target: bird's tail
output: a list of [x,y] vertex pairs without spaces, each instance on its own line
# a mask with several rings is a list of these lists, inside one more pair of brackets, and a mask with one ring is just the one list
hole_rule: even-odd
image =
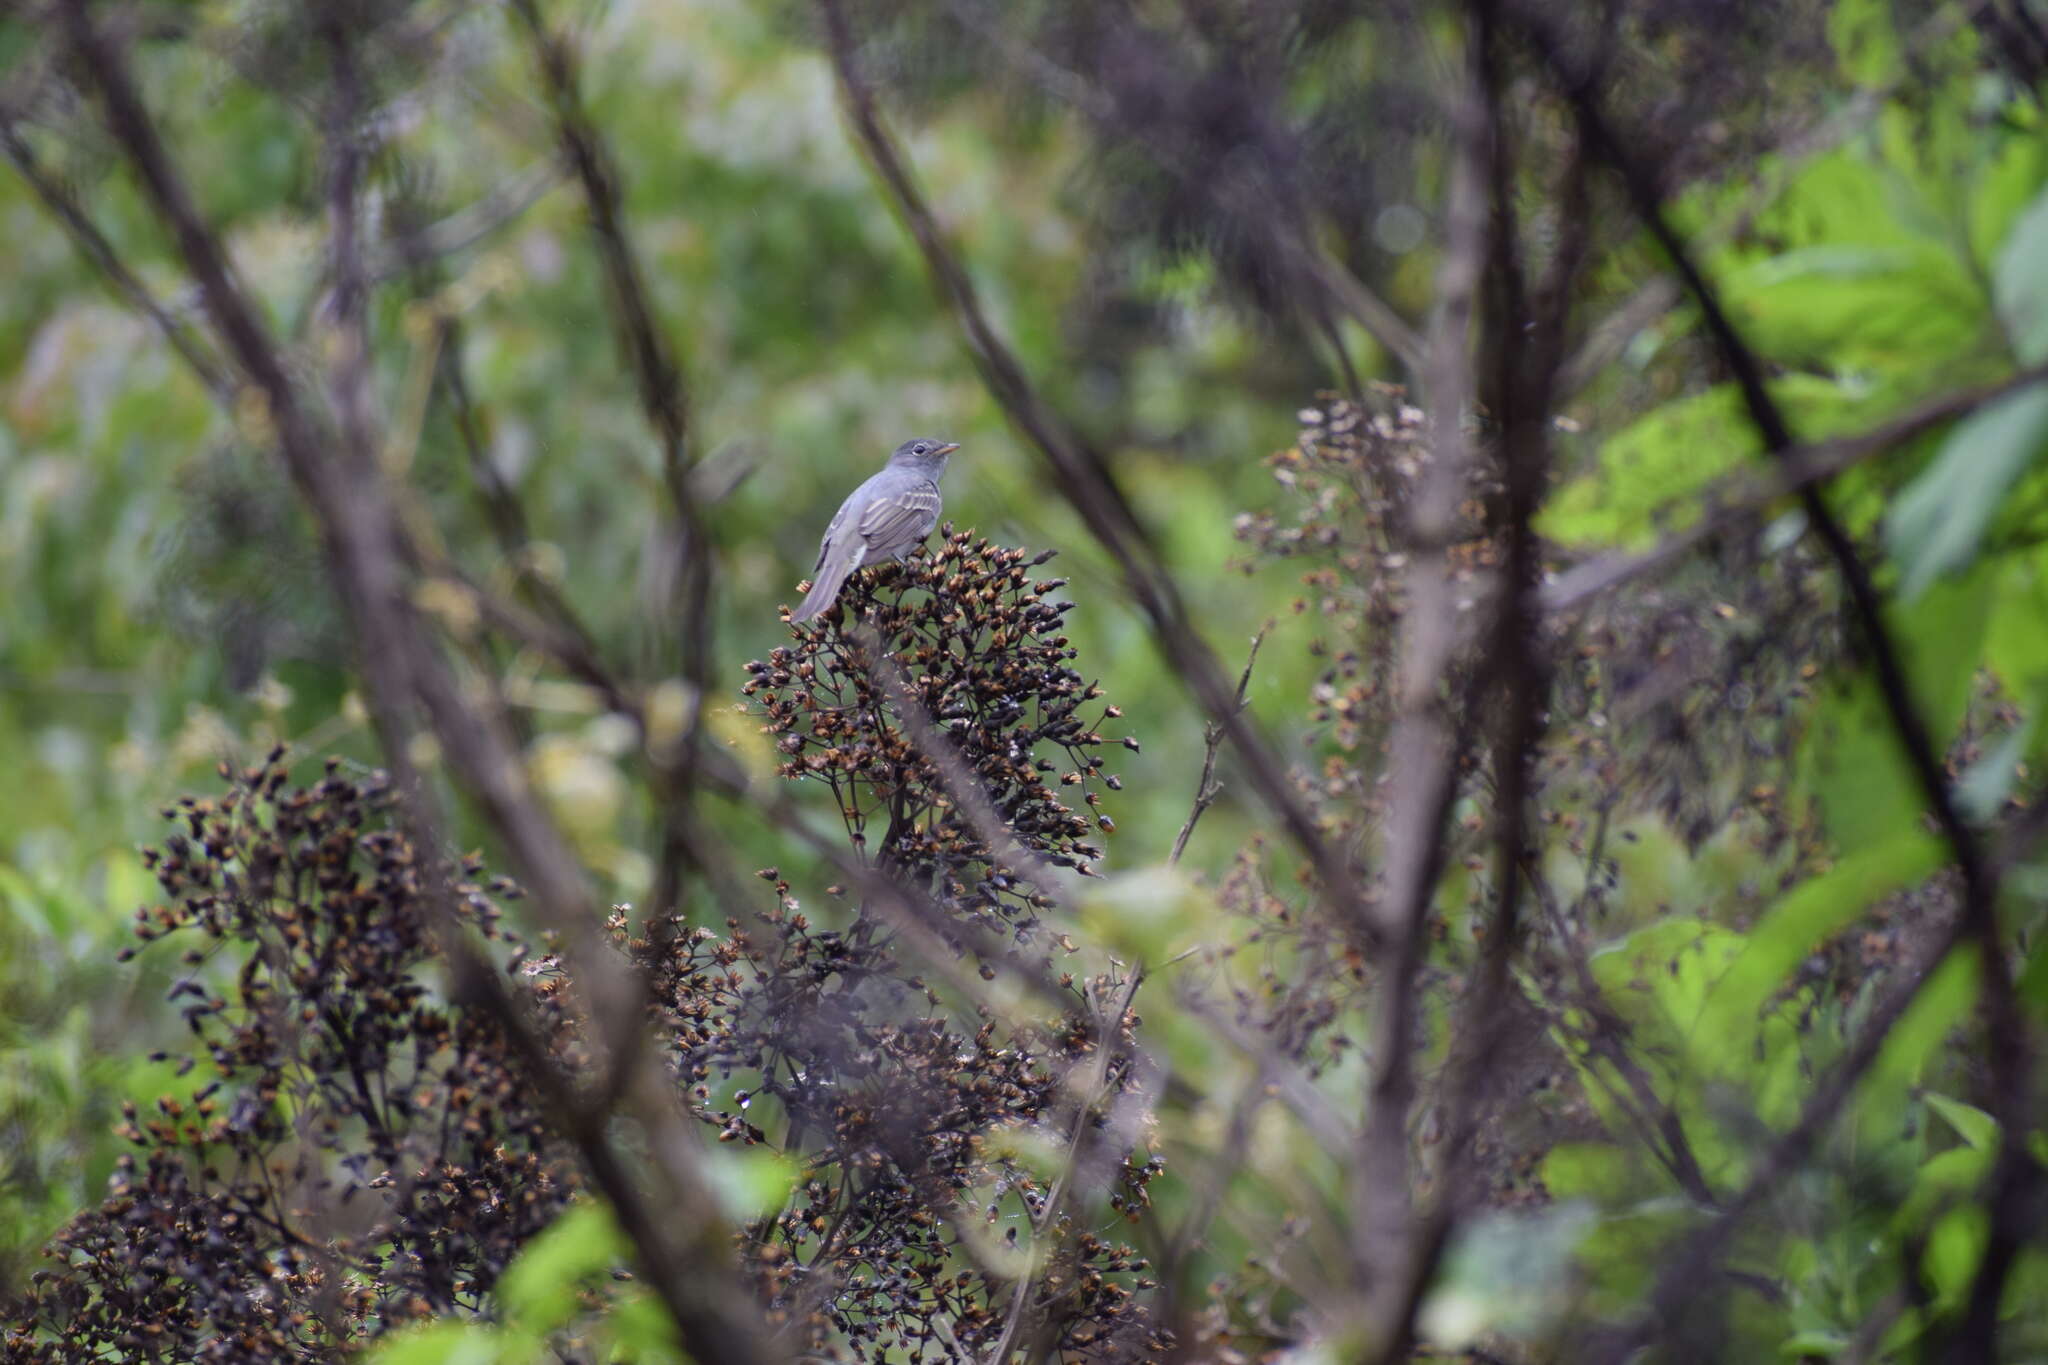
[[803,601],[791,615],[792,622],[802,622],[818,615],[832,606],[845,580],[856,567],[855,553],[860,543],[856,540],[853,546],[835,546],[822,563],[813,585]]

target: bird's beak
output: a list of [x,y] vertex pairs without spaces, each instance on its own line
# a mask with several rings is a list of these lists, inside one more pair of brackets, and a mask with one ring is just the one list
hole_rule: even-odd
[[938,456],[946,456],[961,448],[959,443],[944,443],[933,453]]

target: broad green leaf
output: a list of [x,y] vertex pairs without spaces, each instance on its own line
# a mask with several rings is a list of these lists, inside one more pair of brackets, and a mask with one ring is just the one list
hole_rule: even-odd
[[587,1198],[573,1204],[527,1244],[497,1282],[495,1295],[509,1321],[531,1332],[545,1334],[575,1319],[580,1307],[579,1286],[627,1258],[626,1244],[607,1205]]
[[1862,1088],[1861,1105],[1880,1111],[1887,1127],[1895,1127],[1898,1107],[1912,1088],[1922,1083],[1931,1061],[1940,1054],[1951,1030],[1964,1022],[1976,1001],[1978,982],[1977,963],[1968,949],[1951,952],[1936,967],[1885,1040]]
[[624,1359],[645,1365],[684,1360],[674,1320],[668,1309],[655,1295],[638,1285],[630,1285],[620,1291],[607,1323],[613,1342]]
[[1922,1268],[1932,1289],[1938,1308],[1958,1305],[1972,1284],[1989,1237],[1989,1212],[1982,1207],[1971,1205],[1952,1209],[1937,1221],[1929,1234],[1922,1260]]
[[1946,844],[1929,834],[1915,830],[1904,837],[1879,843],[1848,857],[1827,872],[1807,880],[1769,910],[1752,929],[1741,952],[1717,984],[1703,1027],[1708,1036],[1737,1039],[1755,1030],[1761,1008],[1809,954],[1887,895],[1925,879],[1946,862]]
[[2009,137],[1979,177],[1970,198],[1968,231],[1972,259],[1988,266],[1997,258],[2000,247],[2014,237],[2014,226],[2031,205],[2038,209],[2037,197],[2048,184],[2048,139],[2025,134]]
[[1892,1218],[1892,1226],[1903,1235],[1918,1235],[1935,1213],[1973,1194],[1981,1185],[1991,1166],[1992,1156],[1971,1147],[1966,1146],[1948,1149],[1928,1159],[1916,1173],[1913,1187]]
[[396,1332],[381,1340],[366,1357],[371,1365],[526,1365],[541,1358],[540,1342],[526,1334],[508,1331],[480,1323],[440,1321]]
[[1872,88],[1888,88],[1900,80],[1905,68],[1891,4],[1886,0],[1838,0],[1829,11],[1827,26],[1828,36],[1843,74],[1855,83]]
[[2011,695],[2028,698],[2048,689],[2048,630],[2042,629],[2042,622],[2048,619],[2048,548],[2008,556],[1995,589],[1991,619],[1987,626],[1984,661]]
[[747,1222],[781,1208],[801,1172],[797,1162],[766,1146],[739,1147],[722,1145],[706,1152],[707,1176],[726,1216],[736,1222]]
[[[1876,681],[1866,673],[1820,704],[1801,749],[1801,771],[1819,802],[1828,833],[1845,855],[1908,835],[1925,806],[1923,791],[1903,754],[1891,716]],[[1885,613],[1908,675],[1912,700],[1938,745],[1944,747],[1959,723],[1977,672],[1994,593],[1995,574],[1987,570],[1929,592],[1917,601]]]
[[1897,841],[1912,832],[1925,805],[1916,778],[1902,753],[1877,683],[1863,676],[1843,692],[1826,698],[1819,706],[1802,747],[1800,769],[1817,800],[1825,830],[1838,849],[1850,856]]
[[1633,1159],[1627,1150],[1613,1143],[1558,1143],[1542,1159],[1544,1187],[1557,1199],[1587,1198],[1599,1201],[1611,1201],[1623,1192],[1633,1170]]
[[1993,274],[1993,295],[1997,311],[2020,364],[2035,364],[2048,359],[2048,189],[2038,195],[2013,226],[1998,257]]
[[1991,1115],[1978,1108],[1930,1091],[1924,1097],[1926,1103],[1944,1118],[1973,1149],[1989,1153],[1995,1152],[2000,1142],[1999,1124]]
[[1952,430],[1928,465],[1899,495],[1885,528],[1888,545],[1902,567],[1901,595],[1911,601],[1938,578],[1967,565],[1975,558],[1984,533],[2012,485],[2038,460],[2048,442],[2048,390],[2037,387],[2009,395],[1973,413]]
[[[1545,534],[1570,544],[1645,548],[1667,530],[1689,523],[1699,512],[1691,497],[1731,470],[1758,457],[1763,449],[1738,388],[1724,384],[1663,405],[1603,443],[1594,471],[1567,484],[1546,506],[1538,521]],[[1770,389],[1802,439],[1822,438],[1856,426],[1865,395],[1826,379],[1796,373],[1773,382]]]
[[1818,364],[1840,369],[1929,369],[1975,347],[1988,328],[1989,316],[1982,288],[1946,244],[1918,240],[1911,245],[1823,244],[1792,250],[1729,276],[1724,298],[1754,347],[1785,364]]

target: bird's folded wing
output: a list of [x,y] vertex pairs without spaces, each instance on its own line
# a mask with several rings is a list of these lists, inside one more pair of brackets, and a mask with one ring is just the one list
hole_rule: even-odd
[[829,523],[821,540],[819,552],[813,573],[823,568],[837,533],[846,517],[850,501],[842,504]]
[[863,512],[858,529],[863,540],[876,552],[891,554],[906,550],[928,534],[937,520],[942,504],[936,485],[926,481],[912,488],[874,502]]

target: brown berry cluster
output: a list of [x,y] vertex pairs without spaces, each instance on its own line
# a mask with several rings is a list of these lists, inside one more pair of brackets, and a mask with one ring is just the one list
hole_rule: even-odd
[[[1041,862],[1085,874],[1102,854],[1092,837],[1115,830],[1101,806],[1101,790],[1118,790],[1120,779],[1104,773],[1102,724],[1122,715],[1116,706],[1096,706],[1102,690],[1070,666],[1077,654],[1062,626],[1074,603],[1051,600],[1067,580],[1031,577],[1053,555],[997,546],[947,526],[936,551],[863,573],[843,589],[837,606],[814,625],[792,627],[793,642],[750,664],[744,694],[756,701],[783,757],[781,775],[830,787],[856,847],[872,855],[878,868],[972,920],[1009,923],[1025,935],[1050,903],[1048,891],[989,845],[949,786],[952,775],[972,778],[1011,836]],[[919,739],[944,740],[952,758],[943,771]],[[914,714],[901,714],[906,694]]]
[[[1126,1013],[1104,1037],[1092,1023],[1114,992],[1109,982],[1067,983],[1071,1007],[1034,1021],[1002,1019],[953,998],[900,961],[890,940],[863,924],[844,932],[814,927],[795,906],[788,883],[770,868],[779,903],[752,929],[730,924],[724,938],[701,930],[630,945],[652,983],[671,1068],[723,1141],[773,1144],[802,1162],[803,1176],[786,1205],[741,1231],[736,1243],[763,1300],[770,1326],[807,1359],[984,1360],[1016,1311],[1028,1314],[1034,1338],[1055,1341],[1071,1362],[1164,1359],[1171,1342],[1151,1313],[1149,1265],[1135,1249],[1094,1232],[1108,1218],[1140,1219],[1164,1162],[1103,1143],[1091,1197],[1049,1212],[1053,1179],[1026,1153],[1055,1150],[1081,1130],[1092,1153],[1134,1078],[1136,1016]],[[1048,1257],[1048,1268],[1020,1308],[1008,1258],[1032,1246]],[[1086,1073],[1104,1047],[1112,1051],[1098,1096],[1078,1100],[1066,1078]]]
[[[1136,1094],[1134,1016],[1111,1009],[1115,986],[1063,976],[1044,1008],[995,1014],[964,991],[927,979],[878,921],[856,915],[846,929],[812,923],[782,873],[769,868],[774,906],[722,935],[679,928],[629,945],[654,985],[658,1023],[678,1079],[723,1141],[776,1144],[804,1165],[789,1203],[742,1232],[739,1249],[792,1353],[833,1359],[982,1360],[1009,1331],[1015,1348],[1055,1348],[1069,1361],[1163,1359],[1171,1342],[1151,1312],[1147,1262],[1095,1230],[1107,1219],[1140,1217],[1163,1162],[1139,1153],[1110,1116]],[[1009,926],[1021,940],[1051,902],[1011,858],[1086,872],[1101,851],[1087,840],[1096,827],[1061,798],[1071,788],[1089,812],[1117,781],[1103,773],[1101,724],[1119,714],[1073,666],[1059,579],[1033,580],[1046,559],[948,530],[934,553],[860,575],[830,614],[749,668],[746,686],[782,751],[784,778],[825,784],[869,864],[928,903],[943,936],[950,923]],[[951,785],[966,774],[1027,856],[995,852]],[[1055,1178],[1026,1153],[1061,1150],[1091,1172],[1086,1195],[1051,1208]],[[1044,1267],[1020,1298],[1013,1272],[1028,1248]],[[1097,1086],[1078,1085],[1108,1051]]]
[[[61,1231],[8,1323],[0,1357],[12,1363],[93,1359],[242,1362],[340,1359],[365,1340],[413,1319],[478,1306],[505,1264],[562,1207],[578,1177],[536,1112],[492,1021],[435,994],[428,888],[452,886],[456,913],[486,938],[524,956],[493,900],[513,893],[472,863],[434,867],[394,826],[394,797],[382,775],[346,778],[333,766],[312,787],[291,788],[279,752],[264,765],[231,775],[224,799],[186,799],[166,814],[179,828],[147,857],[166,900],[137,914],[140,938],[184,943],[184,974],[171,991],[193,1036],[179,1052],[181,1084],[147,1109],[128,1104],[121,1132],[136,1150],[122,1158],[106,1200]],[[560,1025],[544,988],[521,992],[543,1025]]]

